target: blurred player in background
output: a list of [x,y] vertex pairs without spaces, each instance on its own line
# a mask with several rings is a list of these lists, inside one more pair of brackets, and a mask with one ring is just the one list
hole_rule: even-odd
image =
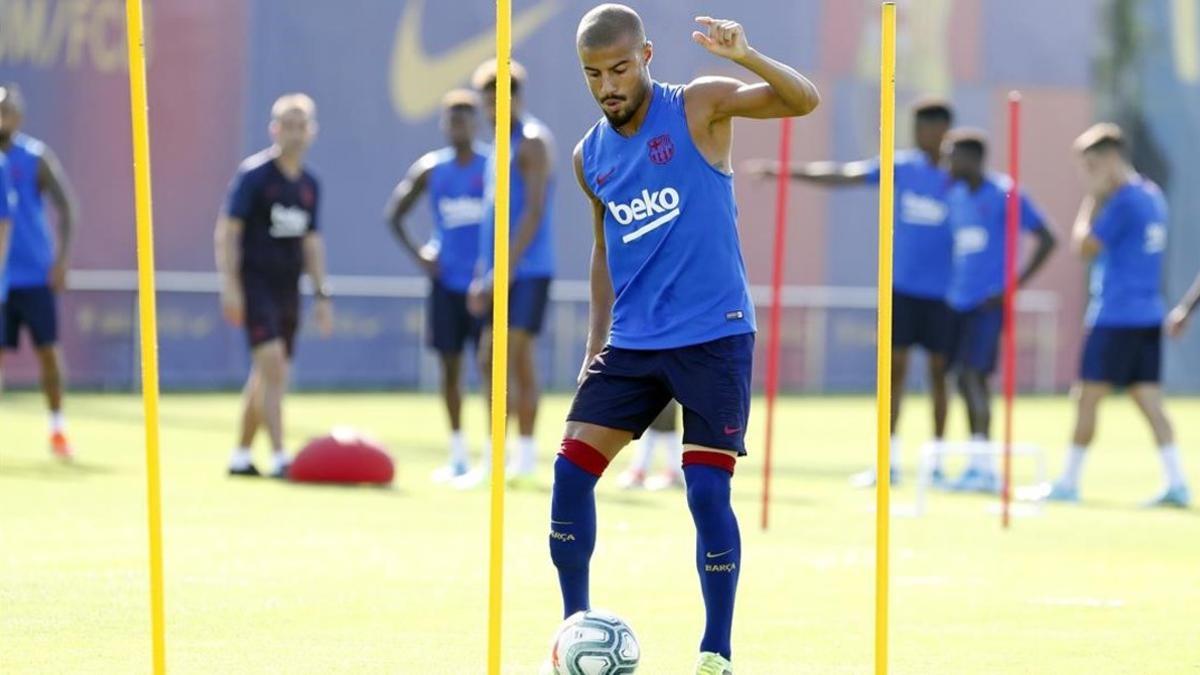
[[551,557],[557,569],[566,616],[589,608],[589,568],[596,537],[595,485],[612,459],[632,439],[641,435],[672,398],[684,409],[683,465],[689,506],[697,532],[696,561],[707,618],[695,672],[701,675],[730,675],[733,608],[741,564],[740,534],[731,502],[731,483],[737,457],[745,454],[744,434],[748,420],[755,318],[738,237],[731,164],[733,117],[765,119],[809,114],[820,102],[816,88],[797,71],[750,48],[741,24],[699,16],[692,40],[712,54],[736,64],[765,81],[750,85],[729,77],[705,76],[684,85],[663,84],[651,78],[649,67],[654,53],[639,16],[627,6],[607,4],[592,9],[580,21],[576,43],[586,83],[603,114],[574,150],[574,173],[593,210],[590,323],[586,355],[555,469],[549,536]]
[[[1080,156],[1087,193],[1079,209],[1073,232],[1074,249],[1091,265],[1091,301],[1087,315],[1088,332],[1083,348],[1080,378],[1073,391],[1077,409],[1074,433],[1063,473],[1045,494],[1054,501],[1077,501],[1084,458],[1094,436],[1099,402],[1115,388],[1126,388],[1151,427],[1164,473],[1164,489],[1148,506],[1188,507],[1190,498],[1171,422],[1165,411],[1160,383],[1162,327],[1166,307],[1160,291],[1168,218],[1166,200],[1157,185],[1137,173],[1125,157],[1123,134],[1115,124],[1097,124],[1076,139],[1075,150]],[[1172,314],[1175,326],[1181,327],[1186,310]],[[1195,306],[1194,295],[1184,302]]]
[[[415,162],[395,189],[386,210],[387,221],[404,247],[431,279],[431,287],[427,308],[430,346],[438,352],[442,371],[442,392],[451,431],[448,463],[433,474],[435,481],[444,482],[467,474],[468,453],[461,422],[463,350],[469,342],[478,348],[481,321],[468,310],[467,295],[479,256],[480,224],[484,216],[484,177],[488,148],[477,143],[479,106],[477,93],[467,90],[453,90],[444,97],[441,126],[448,145],[423,156]],[[406,228],[405,219],[425,191],[429,193],[434,225],[430,238],[423,246],[418,246]]]
[[[1002,329],[1005,262],[1006,205],[1012,179],[986,170],[987,137],[980,131],[960,130],[950,134],[950,172],[956,182],[947,194],[948,221],[953,237],[953,270],[947,301],[953,312],[953,344],[951,365],[957,374],[959,388],[967,407],[971,438],[969,467],[951,487],[963,491],[995,492],[1000,486],[990,445],[991,401],[989,379],[995,369]],[[1035,240],[1036,246],[1018,278],[1018,287],[1023,287],[1042,267],[1057,243],[1047,220],[1025,195],[1020,195],[1019,228]]]
[[1168,334],[1172,337],[1178,337],[1182,335],[1191,316],[1200,304],[1200,274],[1198,274],[1190,287],[1178,304],[1172,310],[1168,316],[1166,324]]
[[[682,469],[682,446],[678,431],[679,406],[673,399],[652,422],[644,434],[629,468],[618,477],[618,485],[625,489],[645,488],[653,491],[684,486],[684,477]],[[657,446],[662,446],[665,456],[665,464],[661,472],[654,476],[649,476]]]
[[[9,174],[9,168],[5,153],[0,149],[0,332],[5,329],[6,302],[8,293],[6,268],[12,229],[12,219],[16,196],[12,190]],[[0,88],[0,129],[3,129],[5,105],[9,90],[5,88]],[[0,380],[0,390],[2,390],[2,380]]]
[[[511,115],[510,219],[509,371],[512,377],[513,407],[516,413],[519,435],[515,452],[507,468],[509,479],[522,482],[532,476],[536,468],[536,449],[534,435],[540,395],[535,356],[535,342],[542,329],[554,270],[553,243],[551,222],[552,208],[554,140],[548,128],[523,109],[521,92],[527,83],[525,69],[514,60],[511,65]],[[475,314],[486,317],[479,351],[482,383],[485,391],[490,392],[492,348],[490,319],[494,226],[494,151],[485,174],[485,214],[481,228],[480,251],[481,276],[472,283],[471,300]],[[496,117],[496,63],[492,60],[480,65],[473,77],[473,84],[480,93],[490,122],[494,125]],[[461,480],[464,487],[477,484],[488,475],[491,449],[488,444],[482,464]]]
[[[942,164],[943,141],[954,120],[951,104],[931,97],[913,105],[913,132],[916,148],[895,153],[894,259],[892,392],[891,427],[891,481],[896,484],[900,478],[900,442],[897,431],[911,347],[923,348],[929,365],[929,384],[933,407],[933,435],[937,460],[932,477],[935,484],[943,481],[940,459],[948,410],[946,377],[952,314],[945,301],[951,275],[952,241],[946,225],[946,193],[952,181]],[[814,162],[787,167],[789,177],[823,186],[878,185],[880,173],[878,158],[850,163]],[[745,168],[760,176],[777,176],[780,170],[778,160],[753,160]],[[872,487],[876,480],[874,468],[853,476],[852,483],[860,487]]]
[[[21,132],[24,115],[24,99],[16,84],[3,85],[5,94],[0,104],[0,150],[7,158],[9,175],[15,199],[12,210],[11,242],[5,268],[8,292],[4,307],[4,329],[0,352],[18,350],[22,328],[26,328],[34,346],[41,374],[41,384],[50,414],[50,449],[55,456],[67,460],[74,455],[67,437],[63,412],[64,376],[63,359],[58,344],[57,296],[65,290],[69,256],[77,210],[68,180],[55,154],[42,142]],[[48,197],[57,214],[57,243],[50,233],[43,197]]]
[[273,453],[271,476],[285,478],[291,461],[285,449],[282,407],[300,318],[299,279],[306,272],[313,284],[316,298],[314,313],[319,332],[325,337],[332,333],[332,308],[326,280],[324,247],[318,229],[318,181],[305,167],[305,157],[317,131],[316,106],[310,97],[300,93],[281,96],[272,106],[269,130],[273,144],[243,161],[231,184],[228,198],[215,229],[216,266],[222,280],[221,303],[224,316],[233,326],[245,326],[253,364],[243,390],[242,413],[238,444],[229,463],[230,475],[256,476],[260,473],[252,462],[251,447],[259,426],[266,426]]

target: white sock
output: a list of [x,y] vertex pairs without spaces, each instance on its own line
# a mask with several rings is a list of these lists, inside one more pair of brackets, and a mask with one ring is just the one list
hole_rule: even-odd
[[285,450],[281,449],[277,449],[273,453],[272,459],[273,463],[273,468],[278,471],[279,470],[290,466],[291,462]]
[[634,460],[631,465],[633,471],[644,473],[648,472],[652,464],[654,455],[655,447],[659,438],[659,432],[649,428],[644,434],[637,448]]
[[1186,479],[1183,472],[1180,455],[1177,446],[1173,444],[1160,447],[1160,458],[1166,483],[1169,488],[1182,487],[1186,485]]
[[995,472],[994,458],[989,451],[990,449],[990,442],[984,434],[972,434],[970,444],[972,452],[970,463],[971,468],[985,472]]
[[1058,482],[1065,487],[1072,488],[1077,488],[1080,481],[1083,466],[1086,455],[1086,447],[1072,444],[1069,448],[1066,461],[1063,472]]
[[530,436],[520,436],[518,439],[517,448],[516,467],[521,471],[531,471],[535,468],[536,462],[536,443],[534,437]]
[[944,440],[940,438],[936,438],[931,442],[931,446],[932,455],[930,461],[930,469],[936,471],[941,471],[943,467],[943,458],[945,451],[945,445]]
[[60,411],[52,411],[50,415],[49,423],[51,434],[57,434],[65,432],[65,419],[64,414]]
[[897,472],[900,468],[902,443],[899,437],[893,435],[890,439],[890,461],[892,470]]
[[229,465],[231,469],[239,470],[244,469],[252,464],[252,456],[250,448],[242,447],[235,450],[232,455]]
[[450,455],[449,460],[451,464],[460,465],[465,464],[467,460],[467,447],[464,435],[461,430],[451,432],[449,440],[449,445]]

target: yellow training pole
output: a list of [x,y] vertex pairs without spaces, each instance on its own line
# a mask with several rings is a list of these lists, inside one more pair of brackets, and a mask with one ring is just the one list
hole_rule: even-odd
[[489,595],[488,675],[499,675],[501,671],[501,626],[502,622],[505,459],[507,408],[509,264],[511,85],[510,65],[511,47],[511,0],[497,0],[496,29],[497,74],[496,81],[495,178],[494,204],[493,329],[491,446],[492,450],[490,488],[491,493]]
[[160,675],[166,672],[165,626],[161,497],[159,450],[158,406],[159,382],[158,369],[153,237],[148,111],[143,14],[141,0],[126,0],[127,39],[130,91],[136,207],[138,272],[139,286],[139,322],[144,411],[147,494],[153,657],[153,673]]
[[880,97],[880,155],[877,348],[877,463],[876,488],[875,668],[876,675],[885,675],[888,670],[888,620],[889,598],[890,456],[892,305],[894,166],[895,49],[896,7],[894,2],[885,2],[882,7],[882,31]]

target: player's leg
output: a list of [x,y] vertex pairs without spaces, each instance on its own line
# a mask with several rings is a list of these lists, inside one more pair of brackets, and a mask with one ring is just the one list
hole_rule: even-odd
[[947,383],[948,371],[948,361],[946,353],[928,352],[928,361],[929,378],[933,420],[933,461],[931,467],[933,483],[940,483],[944,481],[942,461],[944,453],[944,442],[949,406],[949,396]]
[[608,348],[604,359],[580,386],[571,407],[561,448],[554,465],[549,542],[551,557],[558,573],[564,608],[564,617],[589,608],[589,567],[596,536],[595,485],[611,461],[630,440],[640,435],[671,397],[656,375],[659,353]]
[[701,654],[718,654],[725,659],[731,659],[731,642],[734,605],[741,564],[741,546],[740,533],[731,500],[731,482],[737,457],[745,454],[744,437],[749,418],[750,386],[754,340],[753,335],[737,335],[690,347],[670,351],[671,359],[665,370],[673,395],[683,407],[684,429],[683,469],[685,474],[688,504],[697,530],[696,564],[706,611],[705,629],[700,645]]
[[536,446],[534,435],[540,397],[540,387],[537,373],[535,352],[536,340],[542,329],[548,305],[551,280],[547,278],[520,279],[512,285],[510,320],[510,361],[515,392],[515,403],[519,434],[516,454],[509,466],[511,477],[518,479],[532,475],[536,468]]
[[[898,483],[901,475],[901,445],[897,434],[908,369],[910,348],[917,343],[919,336],[919,316],[916,311],[920,300],[901,293],[894,293],[893,298],[892,365],[889,384],[891,393],[890,428],[891,480],[893,484]],[[874,467],[853,475],[850,480],[852,485],[859,488],[870,488],[876,485],[876,472]]]
[[261,474],[252,462],[252,447],[263,417],[262,411],[263,399],[257,369],[252,365],[241,393],[240,425],[237,445],[230,460],[229,473],[233,475],[257,476]]
[[290,462],[287,456],[284,440],[283,411],[283,402],[287,388],[290,368],[284,340],[280,338],[259,345],[254,349],[252,360],[259,377],[262,400],[262,422],[266,429],[273,453],[273,475],[283,477]]
[[944,482],[942,463],[944,452],[944,443],[949,407],[949,388],[947,384],[954,331],[952,311],[942,300],[929,300],[923,327],[924,333],[922,343],[927,353],[929,383],[932,409],[933,433],[932,447],[933,453],[932,473],[931,477],[936,485]]
[[647,479],[645,485],[647,489],[654,491],[675,488],[683,488],[685,484],[682,463],[683,446],[678,429],[679,407],[673,400],[664,409],[651,425],[646,435],[650,438],[650,456],[646,464],[648,470],[653,453],[654,446],[658,445],[664,447],[664,467],[660,473]]
[[13,307],[9,298],[5,297],[3,302],[0,302],[0,391],[3,391],[3,361],[7,352],[16,350],[19,343],[19,334],[17,327],[16,319],[13,315]]
[[540,390],[534,353],[535,343],[535,336],[526,329],[514,327],[510,331],[510,363],[514,395],[511,399],[515,404],[518,432],[517,450],[509,465],[510,473],[513,477],[529,476],[536,471],[536,444],[534,436],[540,397]]
[[467,309],[466,294],[453,292],[434,281],[428,303],[428,314],[429,346],[438,353],[440,368],[440,389],[450,429],[448,464],[433,472],[435,482],[444,482],[467,473],[467,446],[462,430],[461,412],[463,399],[462,388],[462,355],[465,345],[473,336],[472,328],[474,321]]
[[1164,488],[1160,494],[1149,502],[1147,506],[1166,506],[1186,508],[1190,503],[1190,494],[1175,439],[1173,426],[1164,406],[1164,399],[1160,383],[1161,343],[1161,329],[1155,327],[1148,329],[1136,329],[1131,334],[1138,342],[1136,369],[1129,390],[1131,396],[1150,425],[1157,445],[1164,478]]
[[61,352],[57,346],[58,340],[57,305],[55,296],[49,287],[23,289],[24,301],[24,318],[33,340],[39,365],[41,387],[46,400],[50,423],[51,448],[55,455],[62,458],[70,458],[74,453],[67,439],[63,409],[64,372]]
[[958,351],[958,386],[968,412],[971,454],[967,471],[954,483],[954,489],[969,491],[994,492],[999,484],[990,443],[991,405],[990,377],[995,368],[998,353],[1002,315],[1000,308],[981,307],[967,313],[964,319],[962,342]]

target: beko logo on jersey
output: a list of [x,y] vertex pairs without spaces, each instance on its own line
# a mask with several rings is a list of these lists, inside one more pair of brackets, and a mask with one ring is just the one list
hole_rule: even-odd
[[276,202],[271,209],[271,222],[270,235],[275,238],[294,238],[304,236],[308,230],[310,219],[309,213],[302,208],[285,206]]
[[465,196],[463,197],[445,197],[438,200],[437,207],[446,228],[451,229],[471,225],[477,225],[483,220],[485,208],[481,198]]
[[643,189],[640,197],[634,198],[627,205],[609,201],[607,207],[614,218],[622,227],[652,218],[649,222],[626,234],[622,238],[623,243],[629,243],[640,238],[646,234],[679,217],[680,213],[680,195],[674,188],[668,187],[653,192]]

